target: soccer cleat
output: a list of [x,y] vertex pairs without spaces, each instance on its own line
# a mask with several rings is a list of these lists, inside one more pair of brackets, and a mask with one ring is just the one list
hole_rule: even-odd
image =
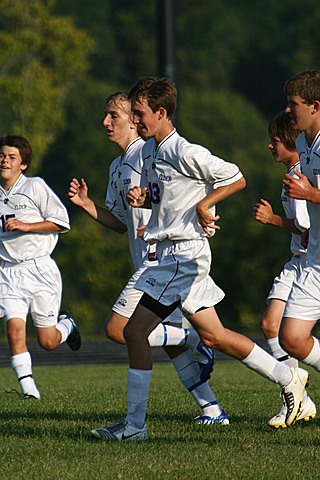
[[316,407],[314,403],[311,399],[310,397],[307,397],[302,403],[300,411],[296,419],[296,421],[301,421],[299,420],[308,421],[316,417],[316,413],[317,413]]
[[64,319],[68,319],[72,324],[72,330],[68,337],[66,341],[71,350],[76,351],[80,349],[81,345],[81,335],[79,330],[71,316],[69,312],[67,311],[61,311],[59,314],[59,318],[58,320],[59,322]]
[[[314,403],[308,395],[302,402],[301,408],[295,421],[308,421],[316,417],[316,407]],[[275,428],[286,428],[286,422],[285,424],[287,409],[284,402],[277,415],[276,415],[269,420],[268,425]]]
[[142,429],[137,428],[131,423],[125,419],[119,421],[104,428],[95,429],[91,430],[91,435],[98,439],[112,440],[123,441],[127,440],[130,441],[139,441],[147,439],[147,429],[145,424]]
[[221,413],[217,416],[216,417],[212,417],[204,415],[201,415],[194,418],[194,422],[197,424],[206,425],[218,424],[223,425],[229,425],[230,422],[228,417],[225,411],[222,409]]
[[200,381],[204,382],[208,381],[213,370],[215,359],[215,354],[214,350],[210,348],[205,346],[201,340],[200,340],[193,352],[193,356],[194,360],[198,362],[200,369]]
[[300,411],[305,389],[308,386],[309,374],[306,370],[299,368],[291,368],[292,373],[293,375],[292,379],[288,385],[282,388],[282,394],[284,398],[286,405],[287,409],[286,418],[286,425],[288,426],[293,425],[296,421]]
[[284,402],[281,407],[278,413],[268,421],[268,425],[277,429],[280,428],[286,428],[286,420],[287,408],[285,402]]

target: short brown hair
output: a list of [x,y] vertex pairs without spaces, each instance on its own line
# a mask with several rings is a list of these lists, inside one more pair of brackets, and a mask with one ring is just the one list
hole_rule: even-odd
[[286,81],[284,88],[284,92],[286,96],[298,96],[304,100],[308,105],[312,105],[315,100],[320,100],[320,70],[308,70],[300,73]]
[[177,100],[177,90],[175,85],[169,78],[163,77],[142,77],[136,82],[130,90],[128,96],[131,101],[139,101],[142,99],[146,99],[151,110],[155,113],[161,106],[166,110],[168,119],[172,119],[175,112]]
[[291,120],[289,114],[284,111],[282,111],[274,117],[271,121],[269,125],[268,132],[270,138],[279,137],[279,138],[286,148],[287,150],[292,151],[296,150],[295,141],[300,132],[294,129],[292,123],[291,125]]
[[22,160],[22,164],[27,166],[25,170],[30,166],[32,159],[33,155],[31,146],[27,140],[24,137],[12,135],[6,135],[1,137],[0,138],[0,148],[7,146],[14,147],[18,149]]

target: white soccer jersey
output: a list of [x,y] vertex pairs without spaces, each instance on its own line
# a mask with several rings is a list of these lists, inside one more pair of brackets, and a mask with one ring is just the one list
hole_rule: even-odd
[[135,270],[137,269],[146,253],[147,245],[143,240],[138,237],[137,230],[139,226],[147,224],[151,213],[149,209],[142,209],[132,208],[128,203],[126,199],[128,190],[136,185],[140,185],[142,164],[142,148],[145,142],[139,137],[129,144],[122,155],[116,158],[111,164],[109,174],[109,181],[106,198],[106,207],[122,222],[127,226],[130,251],[134,264]]
[[[304,133],[301,133],[296,140],[296,146],[300,159],[301,171],[310,181],[313,187],[320,189],[320,130],[309,148]],[[319,272],[320,272],[320,204],[318,204],[307,202],[307,206],[310,219],[310,227],[307,252],[307,263]]]
[[66,209],[62,203],[56,195],[42,179],[38,177],[27,177],[21,174],[15,184],[7,191],[0,187],[0,218],[1,222],[0,235],[0,259],[14,263],[18,263],[52,254],[58,239],[59,232],[38,233],[17,231],[6,232],[4,228],[5,219],[15,217],[23,222],[30,223],[47,220],[59,225],[66,231],[70,229],[68,214]]
[[[288,219],[294,219],[294,223],[297,228],[302,232],[306,231],[310,226],[308,211],[306,201],[302,200],[292,199],[286,195],[286,191],[283,186],[281,197],[282,204],[285,214]],[[291,234],[291,242],[290,247],[293,255],[305,254],[306,250],[301,244],[301,235],[297,234]],[[296,179],[297,177],[294,172],[295,169],[301,171],[299,162],[298,162],[288,170],[288,174]]]
[[[152,214],[144,235],[145,241],[181,240],[189,240],[202,238],[206,235],[198,221],[196,213],[196,204],[215,188],[233,183],[241,178],[242,174],[237,166],[211,154],[208,150],[201,146],[192,144],[178,134],[175,129],[157,145],[154,139],[148,140],[143,148],[143,154],[144,162],[142,187],[147,185],[152,203]],[[215,216],[215,205],[210,210]]]

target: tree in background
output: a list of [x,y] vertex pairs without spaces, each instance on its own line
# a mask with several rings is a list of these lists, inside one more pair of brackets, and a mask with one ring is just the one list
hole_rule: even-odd
[[63,105],[67,95],[77,79],[87,71],[89,65],[88,56],[93,46],[93,41],[87,33],[75,27],[71,18],[54,15],[54,0],[1,0],[0,35],[0,88],[3,98],[0,105],[8,114],[1,116],[1,129],[11,133],[26,136],[33,147],[35,157],[32,166],[32,171],[37,171],[43,157],[48,150],[48,146],[54,142],[57,132],[63,130],[65,118]]

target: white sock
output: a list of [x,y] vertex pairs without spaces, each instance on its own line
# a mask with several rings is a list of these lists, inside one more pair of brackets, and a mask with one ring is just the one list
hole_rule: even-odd
[[23,352],[23,353],[15,355],[11,357],[11,366],[15,373],[18,379],[22,393],[25,395],[33,395],[40,399],[40,395],[38,391],[32,376],[32,362],[31,357],[29,352]]
[[318,371],[320,371],[320,348],[319,341],[317,338],[313,337],[314,343],[312,348],[308,356],[303,360],[302,361],[307,364],[312,366]]
[[188,350],[171,360],[178,374],[180,380],[185,387],[194,399],[196,403],[202,410],[202,414],[213,417],[218,416],[222,410],[207,381],[204,383],[200,381],[200,369],[198,363],[193,360],[192,354],[191,350]]
[[149,393],[152,374],[152,370],[141,370],[129,368],[128,373],[127,407],[128,411],[125,419],[129,421],[138,428],[142,428],[144,426],[146,417],[147,403]]
[[277,384],[284,386],[288,385],[292,379],[292,373],[290,367],[278,361],[265,351],[257,345],[255,343],[253,348],[249,355],[241,362],[251,369],[255,370],[259,374]]
[[61,334],[61,338],[60,343],[61,344],[65,342],[67,338],[70,334],[72,332],[73,326],[72,322],[67,318],[64,318],[57,323],[56,328]]
[[279,361],[282,362],[290,367],[297,368],[298,366],[298,360],[290,356],[286,351],[281,348],[278,337],[276,337],[271,339],[267,339],[267,342],[269,346],[272,356]]
[[201,339],[195,329],[185,329],[164,324],[160,323],[150,334],[148,338],[149,343],[151,347],[168,346],[183,346],[185,345],[193,349],[194,349]]

